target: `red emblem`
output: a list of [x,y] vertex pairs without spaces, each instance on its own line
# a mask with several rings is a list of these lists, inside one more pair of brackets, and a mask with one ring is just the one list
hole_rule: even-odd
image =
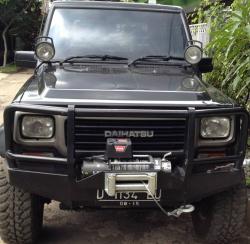
[[114,148],[115,146],[115,151],[119,153],[122,153],[126,151],[127,146],[123,145],[115,145]]

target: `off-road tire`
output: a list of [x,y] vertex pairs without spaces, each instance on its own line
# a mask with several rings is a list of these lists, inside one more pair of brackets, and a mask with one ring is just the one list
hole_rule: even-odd
[[0,158],[0,235],[3,241],[7,243],[19,243],[17,244],[26,243],[34,243],[42,227],[44,205],[41,199],[37,196],[35,196],[23,190],[16,187],[11,186],[8,182],[5,171],[3,166],[4,162],[2,158]]
[[192,218],[194,229],[198,237],[204,241],[208,243],[216,243],[218,244],[233,243],[233,241],[239,237],[242,232],[245,222],[246,224],[247,202],[247,194],[246,187],[242,185],[227,191],[219,194],[209,198],[203,200],[196,205],[196,210],[192,214]]

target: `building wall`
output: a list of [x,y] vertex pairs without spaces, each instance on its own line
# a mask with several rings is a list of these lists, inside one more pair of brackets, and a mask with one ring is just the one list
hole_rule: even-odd
[[42,0],[42,13],[45,14],[48,12],[49,6],[51,2],[50,0]]

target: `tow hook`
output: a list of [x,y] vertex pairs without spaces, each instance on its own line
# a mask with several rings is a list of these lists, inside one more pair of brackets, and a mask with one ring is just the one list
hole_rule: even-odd
[[145,187],[153,199],[155,203],[164,214],[169,217],[171,216],[179,218],[183,213],[190,213],[194,211],[195,209],[194,205],[188,204],[183,205],[178,208],[174,210],[169,212],[165,210],[162,206],[157,200],[152,193],[147,185],[142,181],[142,183]]
[[189,204],[187,205],[180,206],[179,208],[178,208],[170,212],[167,212],[167,215],[170,216],[177,217],[177,218],[181,216],[184,213],[190,213],[194,211],[195,209],[195,207],[193,205]]

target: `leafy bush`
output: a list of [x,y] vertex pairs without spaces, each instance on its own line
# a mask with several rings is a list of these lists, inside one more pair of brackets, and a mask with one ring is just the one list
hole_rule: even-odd
[[246,184],[249,188],[250,184],[250,178],[246,178]]
[[217,0],[215,3],[211,3],[211,1],[203,0],[198,11],[198,15],[193,18],[193,21],[205,22],[210,23],[210,33],[211,41],[205,51],[213,57],[214,70],[204,78],[222,91],[242,104],[247,104],[250,88],[250,0],[235,0],[231,6],[231,9],[227,9],[224,3]]
[[[197,13],[193,14],[191,17],[193,23],[206,22],[210,24],[210,35],[211,41],[206,48],[206,51],[208,55],[213,57],[214,70],[205,76],[206,80],[213,85],[222,90],[222,91],[242,104],[250,111],[249,93],[250,91],[250,0],[235,0],[232,4],[230,9],[225,6],[225,4],[218,0],[213,3],[208,0],[202,0],[202,1]],[[250,164],[245,167],[247,185],[250,187]],[[248,156],[250,152],[248,149]]]
[[246,178],[246,184],[249,188],[250,186],[250,165],[248,164],[247,163],[244,167],[245,174]]
[[41,1],[37,0],[0,0],[0,22],[1,28],[0,32],[1,36],[0,42],[3,41],[4,51],[0,53],[3,55],[3,66],[6,66],[7,62],[8,54],[8,43],[9,45],[8,39],[12,36],[18,36],[22,40],[23,44],[23,49],[30,50],[32,49],[32,44],[34,40],[38,33],[39,28],[41,19]]

